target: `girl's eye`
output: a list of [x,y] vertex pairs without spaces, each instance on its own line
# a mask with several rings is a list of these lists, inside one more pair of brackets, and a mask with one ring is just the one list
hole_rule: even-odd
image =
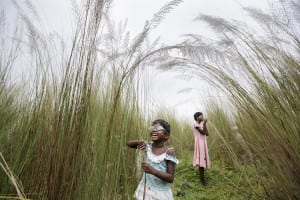
[[161,126],[152,126],[148,129],[151,131],[157,131],[166,130]]

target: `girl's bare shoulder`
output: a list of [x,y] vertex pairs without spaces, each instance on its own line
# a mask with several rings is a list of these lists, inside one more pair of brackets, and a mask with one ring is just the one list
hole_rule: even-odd
[[168,147],[166,152],[168,155],[175,156],[175,152],[173,147]]

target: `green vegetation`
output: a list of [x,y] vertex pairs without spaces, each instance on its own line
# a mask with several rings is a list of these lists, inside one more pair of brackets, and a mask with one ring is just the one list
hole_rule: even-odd
[[[175,200],[176,199],[188,200],[192,199],[197,200],[203,199],[208,200],[224,200],[231,199],[235,200],[246,199],[268,199],[264,197],[262,185],[256,184],[252,184],[259,181],[256,176],[256,172],[251,167],[245,166],[241,166],[238,170],[234,170],[226,168],[224,164],[220,161],[216,160],[212,162],[212,166],[208,171],[207,169],[205,173],[209,183],[208,186],[203,186],[200,182],[198,169],[192,166],[192,158],[191,156],[193,152],[186,152],[186,156],[181,158],[180,159],[180,163],[176,169],[176,177],[172,187],[175,195],[180,191],[184,191],[184,196],[176,196]],[[186,182],[191,188],[185,186]]]
[[[211,128],[216,132],[221,144],[217,151],[222,152],[219,158],[225,161],[227,165],[239,170],[241,163],[252,167],[256,172],[255,176],[259,177],[265,193],[265,197],[269,199],[298,199],[300,195],[299,191],[300,185],[300,161],[299,136],[300,78],[299,74],[300,68],[300,56],[299,35],[294,25],[299,23],[292,8],[286,7],[290,11],[289,15],[284,15],[284,10],[277,11],[284,16],[278,17],[276,12],[269,15],[256,10],[248,9],[249,14],[258,22],[258,27],[264,34],[260,35],[242,22],[231,22],[219,18],[207,16],[202,16],[198,18],[209,24],[219,35],[221,40],[206,42],[199,36],[192,36],[186,41],[182,51],[192,62],[192,66],[182,69],[187,69],[205,78],[218,88],[227,96],[229,101],[215,102],[208,106],[208,115],[211,120]],[[280,32],[280,39],[277,37]]]
[[[161,45],[158,40],[148,45],[147,37],[150,31],[157,26],[168,12],[182,1],[172,0],[159,10],[135,38],[130,39],[123,26],[117,27],[107,16],[111,1],[86,1],[76,9],[77,25],[70,43],[60,44],[59,38],[52,38],[43,34],[26,13],[35,13],[34,6],[17,5],[18,9],[24,20],[12,37],[19,40],[6,40],[5,17],[1,16],[0,21],[1,44],[0,51],[0,199],[130,199],[137,184],[137,176],[136,153],[126,147],[126,141],[135,138],[147,139],[146,131],[151,119],[158,117],[164,118],[171,123],[172,131],[169,145],[175,146],[175,151],[181,162],[176,169],[176,177],[173,186],[174,195],[180,190],[183,183],[188,183],[192,188],[184,190],[185,196],[175,199],[300,199],[300,145],[299,141],[300,101],[300,38],[295,25],[299,24],[298,18],[293,18],[294,7],[286,7],[290,12],[280,18],[254,10],[248,9],[249,13],[258,23],[258,28],[266,35],[254,35],[252,29],[239,22],[229,22],[222,19],[206,16],[198,17],[210,25],[221,36],[219,41],[202,40],[200,36],[192,35],[180,45],[168,46]],[[146,68],[150,63],[159,65],[162,70],[182,70],[205,79],[214,86],[225,93],[227,100],[222,102],[213,101],[206,104],[209,121],[209,146],[212,168],[206,171],[209,183],[207,187],[200,186],[196,168],[192,168],[193,138],[190,122],[182,121],[168,111],[152,113],[148,101],[148,83],[140,78],[148,76]],[[25,55],[26,61],[30,61],[33,78],[20,83],[11,81],[11,71],[23,61],[22,52],[31,52]],[[181,56],[172,57],[174,48],[181,52]],[[288,23],[281,22],[285,16]],[[25,12],[25,8],[32,12]]]

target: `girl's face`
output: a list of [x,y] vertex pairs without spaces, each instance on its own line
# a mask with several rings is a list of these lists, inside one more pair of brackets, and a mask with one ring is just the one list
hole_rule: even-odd
[[203,115],[201,115],[197,117],[197,122],[199,122],[199,124],[202,120],[203,122]]
[[152,141],[164,141],[168,139],[168,137],[166,133],[164,128],[159,124],[153,124],[150,128],[150,136]]

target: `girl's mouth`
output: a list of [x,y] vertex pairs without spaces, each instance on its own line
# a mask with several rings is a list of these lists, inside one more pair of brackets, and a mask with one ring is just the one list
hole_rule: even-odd
[[157,133],[151,133],[151,139],[157,139],[158,135]]

